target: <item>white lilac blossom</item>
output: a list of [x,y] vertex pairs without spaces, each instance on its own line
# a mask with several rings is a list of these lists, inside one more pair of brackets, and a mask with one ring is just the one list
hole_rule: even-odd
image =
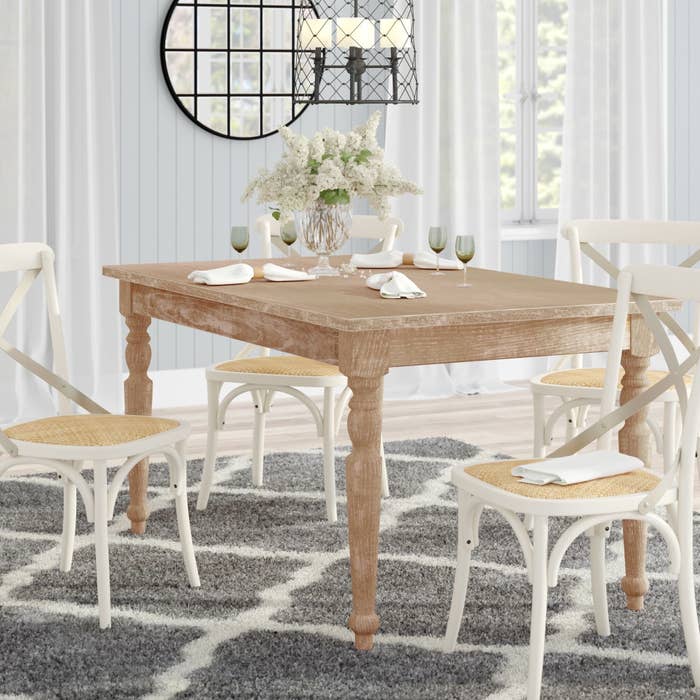
[[292,219],[294,212],[308,209],[320,202],[328,205],[348,204],[356,197],[365,197],[383,220],[390,212],[389,198],[407,193],[421,194],[420,187],[402,178],[397,168],[384,162],[384,152],[377,142],[376,133],[382,115],[377,111],[365,124],[346,134],[329,129],[321,130],[310,139],[283,126],[279,131],[286,147],[282,158],[272,171],[264,169],[249,183],[243,195],[244,201],[256,194],[258,203],[273,206],[276,217],[283,223]]

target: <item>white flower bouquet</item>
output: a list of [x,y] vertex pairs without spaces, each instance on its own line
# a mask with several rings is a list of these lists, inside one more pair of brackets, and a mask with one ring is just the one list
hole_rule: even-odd
[[346,134],[325,128],[310,139],[285,127],[279,130],[286,147],[282,158],[272,171],[262,170],[250,183],[243,194],[243,201],[247,200],[257,193],[257,202],[275,207],[272,215],[283,224],[293,219],[294,212],[302,212],[318,205],[349,205],[354,197],[365,197],[381,218],[386,218],[389,212],[389,198],[407,193],[418,194],[422,192],[417,185],[402,178],[397,168],[384,162],[384,152],[377,142],[376,132],[382,115],[378,111],[363,125]]

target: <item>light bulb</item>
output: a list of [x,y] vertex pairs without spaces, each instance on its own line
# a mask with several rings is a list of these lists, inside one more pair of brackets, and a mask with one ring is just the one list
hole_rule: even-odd
[[373,21],[369,19],[354,17],[345,17],[336,19],[337,31],[337,47],[348,49],[353,47],[367,49],[373,48],[375,44],[375,27]]
[[301,25],[299,41],[302,50],[322,48],[329,49],[333,47],[333,24],[332,20],[326,18],[314,19],[304,19]]
[[380,20],[380,44],[381,48],[393,48],[400,49],[405,48],[410,39],[412,27],[412,20],[408,18],[389,18]]

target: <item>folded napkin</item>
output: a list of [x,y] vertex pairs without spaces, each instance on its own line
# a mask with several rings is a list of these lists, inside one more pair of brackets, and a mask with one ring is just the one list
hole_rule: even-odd
[[188,279],[196,283],[215,286],[226,285],[244,284],[249,282],[253,279],[255,272],[253,267],[244,263],[238,263],[224,267],[204,271],[196,270],[188,274]]
[[401,251],[392,250],[390,251],[382,251],[377,253],[363,254],[354,254],[351,259],[351,264],[358,268],[373,269],[392,268],[397,267],[403,264],[404,255]]
[[521,477],[521,483],[540,485],[550,484],[569,485],[617,475],[630,472],[644,467],[644,463],[638,458],[612,451],[596,451],[559,458],[555,458],[516,467],[511,472],[513,476]]
[[268,263],[263,266],[262,270],[264,278],[269,281],[276,282],[308,281],[317,279],[316,276],[308,274],[306,271],[282,267],[271,263]]
[[[423,269],[436,269],[436,256],[431,253],[406,254],[396,250],[365,254],[354,254],[351,259],[351,263],[357,268],[374,269],[381,269],[397,267],[403,265],[411,265]],[[444,258],[440,258],[440,268],[446,270],[460,270],[464,267],[460,261]]]
[[[418,253],[413,256],[413,266],[423,269],[436,269],[436,258],[435,254],[423,252],[424,253]],[[440,258],[440,270],[463,270],[463,264],[457,260],[442,258]]]
[[401,298],[406,298],[410,299],[426,297],[427,295],[405,275],[397,271],[373,275],[367,281],[367,286],[372,289],[379,290],[382,297],[394,299]]
[[239,263],[228,266],[205,271],[194,271],[188,275],[188,279],[196,283],[214,286],[244,284],[248,283],[253,279],[264,279],[274,282],[284,282],[313,280],[317,278],[303,271],[283,267],[270,263],[265,264],[262,268],[255,269],[250,265],[243,263]]

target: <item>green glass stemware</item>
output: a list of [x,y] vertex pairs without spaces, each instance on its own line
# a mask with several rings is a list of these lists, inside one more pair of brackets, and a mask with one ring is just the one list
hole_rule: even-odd
[[246,251],[249,245],[249,231],[247,226],[233,226],[231,229],[231,234],[230,239],[232,248],[241,255]]
[[444,275],[444,273],[440,271],[440,265],[439,254],[445,249],[447,242],[447,232],[445,228],[441,226],[434,226],[429,228],[429,246],[436,254],[436,271],[431,274],[436,275]]
[[457,257],[464,265],[463,270],[464,274],[463,278],[463,282],[457,285],[459,287],[471,287],[472,285],[467,282],[467,263],[471,261],[475,254],[475,240],[473,235],[462,235],[455,238],[455,252]]
[[291,268],[295,267],[291,262],[292,251],[291,247],[297,240],[297,234],[294,222],[289,222],[281,228],[280,235],[281,241],[287,245],[288,251],[287,262],[284,266]]

